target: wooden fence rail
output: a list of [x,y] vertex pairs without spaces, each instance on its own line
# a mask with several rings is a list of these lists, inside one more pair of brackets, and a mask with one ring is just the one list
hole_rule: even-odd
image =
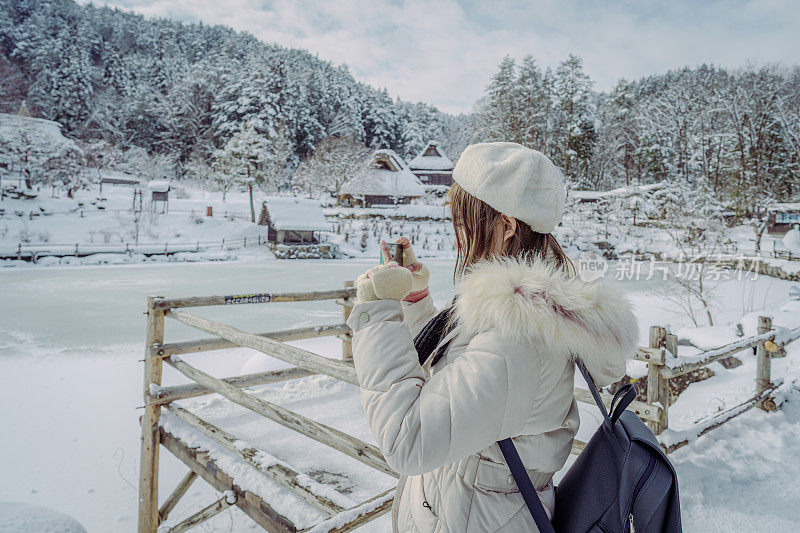
[[[328,517],[314,527],[342,533],[356,528],[390,510],[391,490],[347,510],[348,498],[337,501],[321,486],[289,465],[276,460],[264,460],[265,453],[245,445],[234,436],[172,402],[215,393],[293,431],[335,449],[386,475],[396,477],[377,447],[246,392],[242,389],[321,374],[357,386],[358,380],[352,360],[351,333],[345,323],[351,311],[355,294],[352,282],[345,282],[343,289],[310,292],[256,293],[179,298],[148,297],[147,304],[147,332],[144,364],[144,403],[139,493],[139,532],[155,533],[198,476],[226,495],[169,530],[184,531],[235,505],[269,531],[298,531],[294,524],[254,494],[239,486],[204,453],[193,449],[160,426],[162,408],[187,425],[323,513]],[[662,445],[668,454],[755,406],[768,411],[776,408],[771,396],[777,385],[771,378],[770,357],[779,349],[800,337],[800,328],[777,336],[768,317],[759,317],[758,334],[697,355],[695,361],[672,365],[678,351],[677,338],[662,327],[652,325],[648,347],[639,347],[633,358],[647,364],[647,393],[629,406],[658,436],[669,428],[670,380],[704,368],[744,350],[755,348],[757,365],[753,396],[698,423],[688,436]],[[342,307],[342,323],[289,329],[255,334],[180,310],[187,307],[264,303],[321,301],[330,299]],[[290,364],[291,368],[216,379],[177,356],[234,347],[250,348]],[[158,509],[158,469],[160,444],[184,462],[191,470]],[[342,360],[331,359],[284,343],[286,341],[334,335],[342,340]],[[164,343],[164,325],[166,317],[215,336],[209,339]],[[163,362],[191,380],[189,384],[166,386],[161,385]],[[589,389],[574,388],[574,397],[582,403],[595,404]],[[580,454],[586,444],[576,440],[571,453]],[[603,401],[609,406],[613,395],[600,390]]]

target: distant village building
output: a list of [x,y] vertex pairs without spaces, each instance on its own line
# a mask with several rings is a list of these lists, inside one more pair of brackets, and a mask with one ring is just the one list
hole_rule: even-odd
[[430,141],[424,149],[415,157],[408,164],[409,169],[426,185],[439,185],[448,187],[452,185],[453,181],[452,176],[454,165],[452,161],[443,153],[436,142]]
[[140,185],[140,179],[133,175],[125,172],[105,169],[101,170],[98,169],[99,179],[99,192],[102,193],[104,184],[115,185],[123,185],[136,187]]
[[161,180],[156,180],[148,182],[147,189],[152,192],[151,203],[151,210],[155,213],[159,213],[163,214],[168,212],[168,195],[170,188],[169,182]]
[[789,202],[787,203],[777,203],[772,205],[767,208],[767,232],[770,234],[783,234],[789,231],[796,224],[800,224],[800,202]]
[[620,198],[630,197],[637,194],[648,195],[661,187],[662,183],[655,183],[651,184],[626,186],[606,191],[580,190],[575,190],[570,192],[571,197],[577,199],[579,203],[592,203],[597,202],[603,199]]
[[340,194],[340,201],[344,205],[369,207],[375,205],[384,205],[407,204],[413,199],[421,197],[426,193],[420,181],[397,154],[391,150],[383,149],[374,152],[366,169],[355,176],[343,185]]
[[263,203],[258,225],[267,226],[267,242],[275,244],[314,244],[319,242],[319,231],[330,231],[330,224],[326,221],[321,205],[317,200],[288,197],[269,197]]

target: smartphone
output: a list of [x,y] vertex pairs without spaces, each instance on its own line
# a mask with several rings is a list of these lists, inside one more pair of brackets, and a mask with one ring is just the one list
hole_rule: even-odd
[[[388,244],[391,255],[398,264],[398,265],[403,266],[403,247],[401,244],[394,242],[390,242],[386,244]],[[383,255],[379,249],[379,258],[380,264],[384,264]]]

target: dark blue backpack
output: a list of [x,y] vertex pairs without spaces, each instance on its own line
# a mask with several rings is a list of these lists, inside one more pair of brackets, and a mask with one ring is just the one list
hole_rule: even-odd
[[632,384],[625,385],[615,394],[609,415],[588,372],[581,361],[575,361],[605,419],[556,488],[555,512],[551,523],[510,438],[498,442],[508,465],[539,530],[543,533],[559,532],[570,533],[586,532],[601,533],[678,533],[682,531],[677,479],[675,471],[650,430],[635,414],[624,409],[637,397]]

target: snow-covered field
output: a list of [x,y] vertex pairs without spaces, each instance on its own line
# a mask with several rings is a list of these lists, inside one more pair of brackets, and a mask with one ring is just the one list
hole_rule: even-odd
[[[0,305],[0,386],[4,427],[14,429],[0,440],[3,473],[0,477],[0,500],[42,505],[72,515],[90,531],[133,531],[136,519],[141,388],[145,298],[149,293],[170,296],[233,293],[258,290],[303,290],[335,288],[373,264],[368,260],[346,261],[293,261],[128,265],[88,267],[35,267],[0,270],[4,296]],[[769,415],[754,409],[670,456],[679,472],[686,531],[796,531],[800,528],[798,438],[800,431],[800,391],[785,386],[783,408]],[[392,485],[389,478],[371,472],[337,452],[325,449],[210,395],[185,402],[225,428],[335,488],[356,501]],[[361,414],[356,389],[321,376],[259,388],[258,395],[372,442]],[[252,332],[340,321],[340,308],[330,301],[195,309],[196,314],[221,320]],[[716,378],[691,386],[670,410],[670,425],[678,429],[744,398],[752,389],[755,362],[744,354],[745,364],[731,371],[715,364]],[[735,321],[745,313],[765,310],[774,315],[785,302],[790,283],[762,276],[753,281],[731,280],[720,292],[720,322]],[[689,322],[659,296],[661,281],[622,281],[639,310],[642,343],[646,343],[649,324],[669,325],[675,332]],[[284,365],[244,348],[183,356],[191,363],[219,377]],[[452,263],[445,260],[430,260],[434,298],[441,305],[452,296]],[[210,503],[215,494],[203,482],[197,482],[172,516],[170,524]],[[161,453],[161,499],[165,498],[184,474],[186,468],[168,453]],[[256,527],[236,508],[209,521],[207,531],[245,531]],[[773,360],[773,376],[800,384],[800,348],[791,348],[787,358]],[[296,345],[327,355],[338,356],[338,339],[297,341]],[[180,324],[167,321],[166,340],[182,340],[201,336]],[[599,416],[588,404],[582,410],[583,426],[579,437],[587,438]],[[300,522],[311,523],[316,517],[302,507],[284,501],[283,506]],[[781,313],[775,317],[779,326],[798,327],[796,313]],[[389,523],[386,515],[364,530],[385,531]],[[174,384],[186,381],[167,368],[164,383]]]

